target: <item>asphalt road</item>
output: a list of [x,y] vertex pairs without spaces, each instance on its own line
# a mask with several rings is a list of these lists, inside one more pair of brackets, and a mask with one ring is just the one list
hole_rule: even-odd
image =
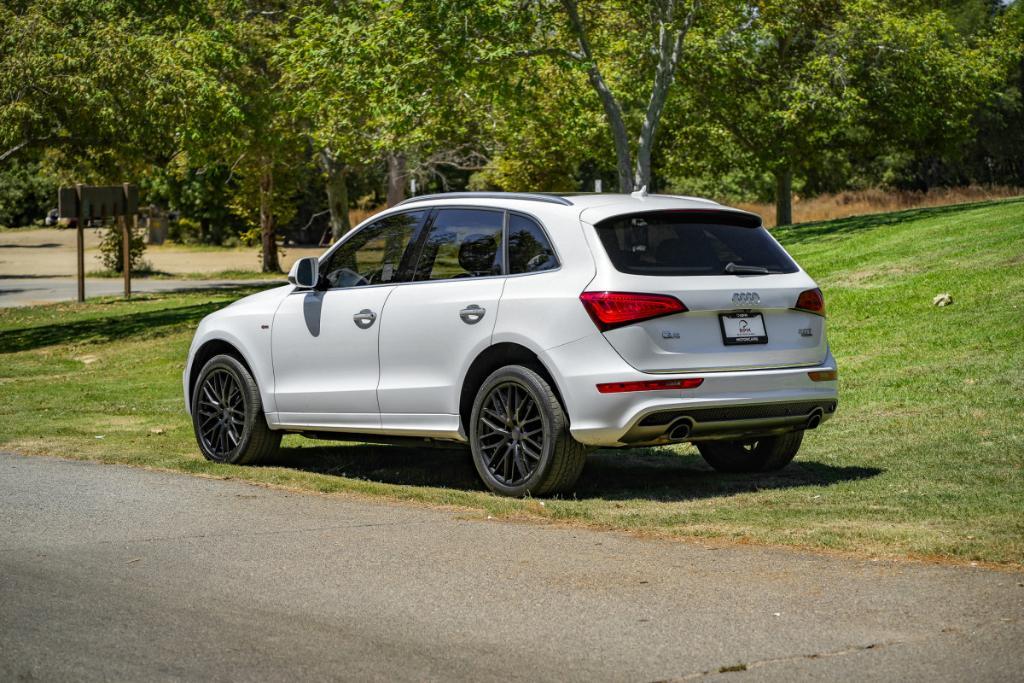
[[[77,281],[73,278],[9,278],[0,278],[0,307],[10,307],[75,300],[77,296]],[[171,280],[139,278],[132,281],[132,293],[164,292],[197,289],[232,287],[242,285],[263,285],[284,284],[283,277],[278,280]],[[123,280],[106,278],[86,278],[86,297],[119,296],[123,294]]]
[[944,681],[1021,680],[1024,657],[1024,575],[976,568],[851,559],[780,550],[637,539],[622,534],[467,519],[451,512],[273,490],[240,483],[120,467],[0,454],[0,680],[637,680],[859,680]]

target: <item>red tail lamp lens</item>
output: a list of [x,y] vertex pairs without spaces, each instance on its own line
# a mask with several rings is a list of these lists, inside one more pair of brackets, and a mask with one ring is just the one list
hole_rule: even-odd
[[604,383],[596,385],[599,392],[604,394],[643,391],[691,389],[698,387],[703,383],[703,378],[680,379],[649,381],[639,381]]
[[795,309],[809,312],[824,316],[825,314],[825,304],[822,292],[816,288],[805,291],[800,294],[794,307]]
[[601,331],[607,331],[618,327],[689,310],[679,299],[668,295],[619,292],[585,292],[580,295],[580,299],[590,316]]

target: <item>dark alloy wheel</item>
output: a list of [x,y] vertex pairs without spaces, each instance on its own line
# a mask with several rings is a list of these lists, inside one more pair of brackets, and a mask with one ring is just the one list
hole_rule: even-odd
[[479,418],[478,435],[485,465],[495,480],[505,486],[514,487],[521,485],[535,472],[541,461],[545,440],[543,423],[537,403],[524,386],[512,381],[506,381],[492,388],[485,399]]
[[698,442],[697,446],[704,460],[716,470],[721,472],[736,473],[762,472],[779,470],[791,462],[799,450],[803,437],[803,431],[794,431],[780,435],[760,437],[746,440],[714,441]]
[[226,369],[216,368],[205,376],[199,392],[200,399],[197,405],[199,430],[198,436],[205,451],[209,452],[217,460],[226,460],[234,449],[239,445],[245,424],[245,400],[238,382],[234,376]]
[[219,355],[209,360],[202,368],[194,386],[191,403],[194,431],[203,456],[212,461],[236,464],[254,464],[271,458],[276,452],[281,440],[281,433],[270,430],[265,418],[259,391],[256,383],[248,369],[235,356]]
[[533,368],[513,365],[498,369],[485,380],[477,392],[469,425],[469,438],[475,466],[482,480],[494,492],[507,496],[545,495],[570,489],[579,477],[585,462],[586,448],[572,438],[568,428],[568,420],[556,395],[545,377]]

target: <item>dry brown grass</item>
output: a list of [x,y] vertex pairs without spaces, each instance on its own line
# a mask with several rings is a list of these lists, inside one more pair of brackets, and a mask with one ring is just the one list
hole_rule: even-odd
[[[876,189],[850,191],[804,199],[794,196],[793,219],[795,223],[822,221],[858,215],[888,212],[923,207],[957,204],[1014,197],[1024,195],[1024,188],[997,186],[970,186],[958,188],[934,188],[927,192],[895,191]],[[769,203],[739,203],[732,205],[758,214],[762,217],[766,226],[775,226],[775,206]]]
[[349,210],[349,214],[350,224],[354,227],[366,219],[382,211],[387,207],[383,205],[375,208],[357,208]]

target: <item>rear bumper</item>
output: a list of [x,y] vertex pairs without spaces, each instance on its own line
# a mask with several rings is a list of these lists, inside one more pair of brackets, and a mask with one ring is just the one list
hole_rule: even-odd
[[[606,447],[654,445],[683,441],[695,441],[770,434],[815,427],[833,416],[837,407],[838,389],[836,381],[815,382],[807,374],[812,371],[836,369],[836,362],[829,351],[822,365],[810,367],[665,375],[652,375],[637,371],[622,360],[600,335],[596,334],[542,353],[542,360],[554,376],[569,414],[571,435],[584,444]],[[703,377],[703,383],[696,389],[645,391],[601,395],[596,388],[597,383],[686,377]],[[684,432],[674,428],[684,424],[689,428]]]

